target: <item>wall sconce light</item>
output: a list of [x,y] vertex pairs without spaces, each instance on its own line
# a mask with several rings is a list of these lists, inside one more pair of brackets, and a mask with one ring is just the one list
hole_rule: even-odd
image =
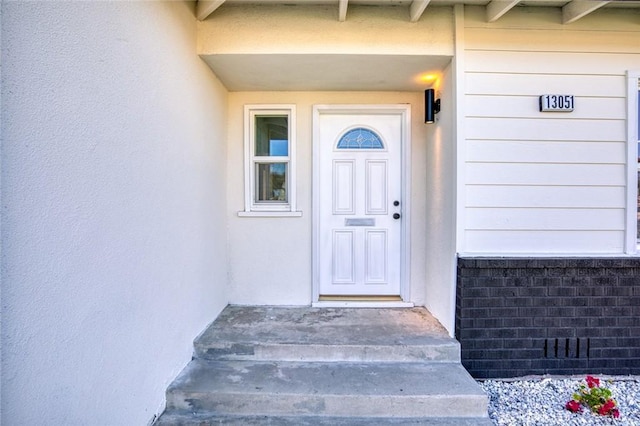
[[441,108],[441,103],[440,99],[435,99],[435,89],[425,89],[425,123],[434,123],[435,119],[435,114],[439,113]]

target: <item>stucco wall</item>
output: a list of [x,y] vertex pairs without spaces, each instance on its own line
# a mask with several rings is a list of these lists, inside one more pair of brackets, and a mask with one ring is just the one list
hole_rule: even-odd
[[[627,234],[626,221],[627,186],[626,107],[626,71],[640,69],[640,34],[637,23],[640,13],[636,10],[600,10],[572,24],[562,25],[560,8],[515,8],[494,23],[486,23],[484,8],[468,7],[465,18],[465,155],[459,166],[467,181],[459,189],[465,192],[461,227],[463,233],[458,250],[464,253],[575,253],[624,253]],[[570,113],[546,113],[538,111],[538,97],[544,94],[566,94],[575,96],[575,110]]]
[[444,71],[438,83],[436,93],[441,100],[441,111],[437,116],[437,122],[427,126],[428,136],[425,142],[426,154],[426,169],[425,195],[427,202],[425,230],[426,256],[424,262],[426,270],[426,306],[435,317],[453,334],[455,319],[455,290],[451,284],[454,280],[456,260],[455,245],[455,158],[454,127],[453,64],[450,64]]
[[[412,131],[411,270],[411,301],[419,305],[425,305],[425,295],[426,221],[427,197],[424,183],[426,179],[425,158],[428,141],[424,119],[423,93],[404,92],[231,92],[229,96],[228,183],[228,204],[230,273],[231,303],[248,304],[309,305],[312,300],[312,221],[312,108],[314,104],[378,104],[409,103],[412,109]],[[297,116],[297,190],[298,210],[302,210],[302,217],[268,218],[238,217],[237,213],[244,209],[243,174],[244,161],[243,150],[243,105],[260,104],[295,104]]]
[[226,304],[226,187],[226,91],[196,54],[196,24],[191,5],[180,2],[2,2],[2,350],[2,423],[14,425],[146,425],[161,408],[168,383],[190,359],[193,339]]

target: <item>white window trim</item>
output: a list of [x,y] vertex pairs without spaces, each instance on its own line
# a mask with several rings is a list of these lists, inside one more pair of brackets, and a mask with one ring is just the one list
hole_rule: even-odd
[[[296,188],[296,106],[292,104],[249,104],[244,106],[244,210],[237,213],[240,217],[297,217],[302,216],[302,211],[297,211]],[[255,192],[254,117],[262,114],[288,115],[289,146],[287,186],[288,203],[255,203]]]
[[640,88],[640,71],[628,71],[627,74],[627,178],[627,184],[626,227],[627,231],[625,245],[625,252],[628,254],[637,254],[639,249],[637,235],[637,214],[638,204],[637,200],[638,194],[637,181],[638,165],[637,167],[638,151],[638,92]]

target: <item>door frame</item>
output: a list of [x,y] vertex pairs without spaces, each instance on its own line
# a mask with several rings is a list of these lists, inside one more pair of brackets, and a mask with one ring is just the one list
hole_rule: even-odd
[[[411,106],[407,104],[374,104],[370,105],[360,104],[318,104],[313,106],[312,135],[313,158],[312,165],[312,306],[351,306],[368,307],[383,306],[387,307],[396,306],[413,306],[410,302],[410,268],[411,178]],[[400,117],[402,122],[401,149],[401,212],[402,216],[401,231],[400,284],[400,296],[403,302],[319,302],[319,264],[320,248],[319,239],[320,213],[319,209],[320,203],[319,194],[320,176],[320,120],[322,114],[375,114],[396,115]]]

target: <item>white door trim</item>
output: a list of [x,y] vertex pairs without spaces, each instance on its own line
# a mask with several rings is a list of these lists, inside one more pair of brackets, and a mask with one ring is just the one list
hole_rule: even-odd
[[[319,173],[320,149],[320,118],[323,113],[340,114],[362,113],[367,114],[396,114],[402,118],[401,157],[401,175],[402,211],[401,236],[402,240],[400,265],[401,271],[400,295],[403,302],[410,302],[410,255],[411,169],[411,106],[407,104],[383,105],[313,105],[313,137],[312,141],[313,149],[312,174],[312,279],[313,286],[312,297],[312,304],[327,306],[327,303],[319,303],[319,234],[320,218],[319,207],[320,203],[319,194],[320,177]],[[344,306],[344,301],[338,303]]]

